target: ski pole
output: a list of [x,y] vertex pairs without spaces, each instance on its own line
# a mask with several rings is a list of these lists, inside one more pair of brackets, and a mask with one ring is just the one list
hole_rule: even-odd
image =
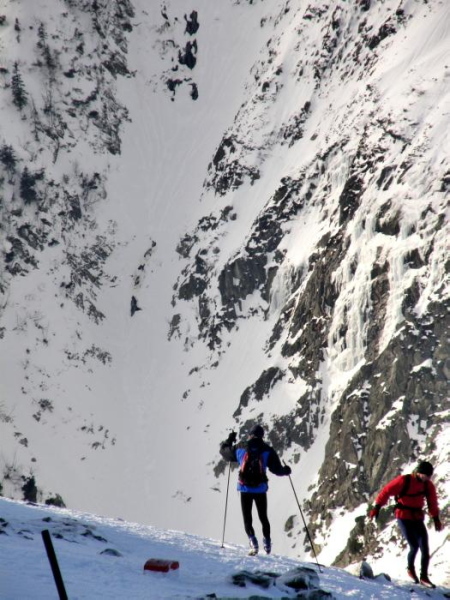
[[322,572],[320,565],[318,561],[316,553],[313,542],[308,529],[297,495],[293,484],[291,476],[289,474],[289,478],[294,494],[304,525],[307,536],[312,548],[315,559],[320,572]]
[[58,563],[53,545],[51,540],[51,536],[49,530],[43,530],[41,534],[47,553],[48,558],[50,563],[55,582],[60,600],[68,600],[68,597],[65,588],[60,569]]
[[227,482],[226,499],[225,503],[224,520],[223,529],[222,542],[221,547],[224,548],[225,530],[226,522],[227,510],[228,500],[229,486],[230,480],[231,466],[231,462],[229,463],[228,478]]

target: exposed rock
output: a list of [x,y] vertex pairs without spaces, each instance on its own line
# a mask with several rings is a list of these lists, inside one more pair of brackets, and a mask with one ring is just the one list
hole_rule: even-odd
[[106,548],[99,553],[102,555],[106,555],[116,557],[122,557],[123,555],[122,553],[117,550],[113,548]]
[[400,215],[396,212],[392,212],[391,206],[391,202],[387,202],[382,208],[378,214],[376,223],[375,230],[386,235],[390,235],[394,236],[399,234],[400,230]]
[[242,570],[232,575],[231,580],[233,584],[239,587],[246,587],[247,583],[259,586],[264,589],[268,589],[274,586],[277,590],[281,590],[292,593],[295,590],[297,598],[302,598],[310,600],[318,600],[333,599],[333,594],[320,588],[320,579],[315,569],[303,566],[300,566],[282,575],[273,572]]
[[267,589],[273,585],[273,581],[274,579],[273,575],[258,571],[243,570],[236,573],[231,576],[231,580],[233,584],[239,587],[246,587],[247,582],[262,587],[263,589]]
[[184,18],[186,22],[186,27],[185,32],[190,35],[195,35],[200,27],[198,19],[198,12],[194,10],[190,13],[189,18],[185,15],[184,14]]
[[249,401],[253,399],[257,401],[261,400],[266,395],[268,395],[271,389],[283,376],[283,372],[277,367],[271,367],[263,372],[256,382],[245,390],[241,396],[238,408],[233,415],[234,417],[238,417],[241,413],[242,408],[248,406]]
[[341,225],[352,219],[359,206],[360,200],[363,193],[363,181],[361,177],[357,175],[352,175],[346,182],[339,199],[340,213],[339,223]]
[[291,356],[300,353],[303,357],[295,370],[295,374],[310,374],[317,371],[318,363],[322,357],[321,349],[325,344],[332,308],[338,296],[338,290],[334,282],[334,273],[349,242],[341,232],[334,237],[326,234],[317,246],[318,252],[310,258],[310,272],[302,293],[295,305],[289,305],[286,309],[290,311],[289,341],[285,342],[282,349],[283,356]]
[[245,165],[237,159],[230,159],[231,156],[244,149],[242,142],[233,136],[225,136],[218,148],[212,162],[208,168],[210,175],[205,185],[213,187],[218,195],[225,195],[229,190],[234,190],[241,186],[247,177],[251,183],[260,178],[260,173],[258,168]]
[[190,83],[191,89],[190,95],[192,99],[193,100],[197,100],[199,96],[198,88],[196,83]]
[[139,306],[136,297],[133,295],[131,299],[131,303],[130,312],[131,316],[135,316],[133,315],[138,311],[142,310]]
[[398,165],[393,165],[389,166],[384,166],[377,181],[377,186],[384,191],[388,190],[394,178],[394,174]]
[[380,337],[383,330],[379,325],[385,321],[390,286],[389,281],[389,263],[385,262],[382,266],[378,263],[373,266],[371,274],[372,282],[370,296],[370,308],[368,312],[367,345],[367,356],[368,360],[374,359],[378,354]]
[[394,24],[388,20],[388,21],[381,26],[377,34],[370,38],[369,43],[368,41],[368,46],[370,50],[374,50],[383,40],[392,35],[396,33],[396,28]]
[[197,54],[197,43],[195,39],[194,42],[187,42],[183,52],[180,51],[178,56],[179,64],[187,66],[191,71],[195,67],[197,60],[196,56]]

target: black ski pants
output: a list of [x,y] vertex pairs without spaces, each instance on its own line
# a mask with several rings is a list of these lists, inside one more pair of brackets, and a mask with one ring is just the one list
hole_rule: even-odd
[[416,556],[420,547],[421,555],[421,569],[420,573],[423,577],[428,575],[428,568],[430,557],[428,539],[428,533],[425,524],[423,520],[396,519],[402,534],[409,546],[409,550],[407,559],[408,563],[408,568],[413,569]]
[[255,532],[253,527],[252,510],[253,502],[255,503],[262,528],[263,538],[270,540],[270,525],[267,514],[267,494],[265,493],[241,492],[241,505],[245,531],[248,536],[254,536]]

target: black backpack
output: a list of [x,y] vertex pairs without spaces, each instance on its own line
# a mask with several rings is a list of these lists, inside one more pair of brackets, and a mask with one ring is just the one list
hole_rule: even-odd
[[254,440],[250,440],[247,445],[246,449],[239,473],[239,482],[243,485],[251,487],[258,487],[259,485],[268,481],[267,477],[264,470],[262,455],[260,444],[255,444]]

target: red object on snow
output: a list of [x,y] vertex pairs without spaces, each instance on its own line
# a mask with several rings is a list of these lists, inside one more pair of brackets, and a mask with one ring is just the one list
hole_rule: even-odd
[[167,573],[171,570],[175,570],[179,568],[179,562],[174,560],[164,559],[159,559],[153,558],[147,560],[144,566],[144,571],[163,572]]

